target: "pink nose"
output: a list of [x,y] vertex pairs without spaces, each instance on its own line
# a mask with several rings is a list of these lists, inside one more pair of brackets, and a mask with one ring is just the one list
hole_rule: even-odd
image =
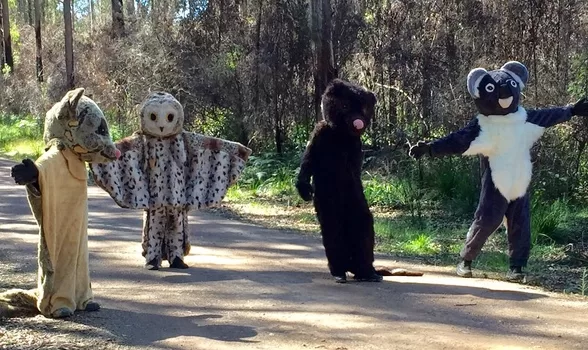
[[115,155],[117,159],[120,158],[121,154],[120,150],[118,149],[115,150]]
[[357,119],[353,121],[353,126],[358,130],[360,130],[364,128],[364,122],[362,120],[358,119]]

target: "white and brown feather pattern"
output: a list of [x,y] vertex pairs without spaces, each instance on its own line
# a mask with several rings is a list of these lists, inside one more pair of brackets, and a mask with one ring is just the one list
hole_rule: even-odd
[[108,164],[92,164],[92,169],[96,183],[110,194],[117,204],[124,208],[141,209],[151,209],[163,206],[181,207],[187,209],[208,207],[220,204],[228,189],[239,177],[243,170],[247,159],[251,153],[250,149],[238,143],[189,132],[185,132],[166,138],[161,138],[137,134],[118,142],[117,145],[121,151],[126,151],[119,160]]

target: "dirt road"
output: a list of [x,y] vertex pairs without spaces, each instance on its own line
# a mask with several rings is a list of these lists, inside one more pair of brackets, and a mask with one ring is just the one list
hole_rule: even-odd
[[[340,349],[588,349],[588,301],[549,293],[515,284],[481,279],[461,279],[453,276],[453,269],[415,266],[378,256],[375,264],[393,267],[409,267],[425,272],[424,277],[386,277],[384,283],[361,283],[335,284],[329,276],[320,239],[265,229],[202,212],[196,213],[191,218],[193,252],[185,260],[192,268],[183,271],[164,269],[157,271],[144,271],[140,247],[141,212],[119,209],[106,194],[96,187],[90,187],[90,253],[93,290],[103,309],[96,313],[78,315],[67,321],[51,321],[51,332],[67,334],[71,325],[81,324],[110,335],[114,344],[137,349]],[[26,202],[23,188],[13,184],[9,176],[10,161],[0,161],[0,253],[18,263],[18,270],[31,274],[30,286],[34,285],[37,228]],[[24,323],[45,322],[40,316]]]

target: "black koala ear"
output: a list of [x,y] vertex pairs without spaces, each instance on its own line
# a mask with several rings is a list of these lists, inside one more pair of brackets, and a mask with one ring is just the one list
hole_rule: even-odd
[[479,85],[482,79],[487,75],[489,75],[487,71],[483,68],[475,68],[469,72],[467,79],[467,85],[468,91],[472,97],[476,99],[480,97],[479,89]]
[[528,71],[525,65],[517,61],[509,61],[501,67],[501,70],[505,71],[509,74],[516,80],[519,85],[521,90],[523,89],[527,82],[529,77]]

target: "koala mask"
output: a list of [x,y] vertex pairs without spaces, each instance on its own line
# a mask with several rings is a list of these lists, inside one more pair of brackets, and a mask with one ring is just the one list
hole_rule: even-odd
[[517,111],[520,99],[520,94],[528,80],[528,70],[522,63],[515,61],[510,61],[503,65],[500,69],[489,72],[482,68],[475,68],[468,74],[467,83],[468,91],[473,98],[479,112],[484,115],[506,115]]
[[55,143],[59,149],[69,148],[83,161],[100,163],[115,160],[120,156],[120,152],[115,146],[109,133],[108,125],[103,113],[93,100],[85,96],[83,87],[67,92],[60,102],[56,103],[46,114],[44,136],[44,141],[47,149]]

